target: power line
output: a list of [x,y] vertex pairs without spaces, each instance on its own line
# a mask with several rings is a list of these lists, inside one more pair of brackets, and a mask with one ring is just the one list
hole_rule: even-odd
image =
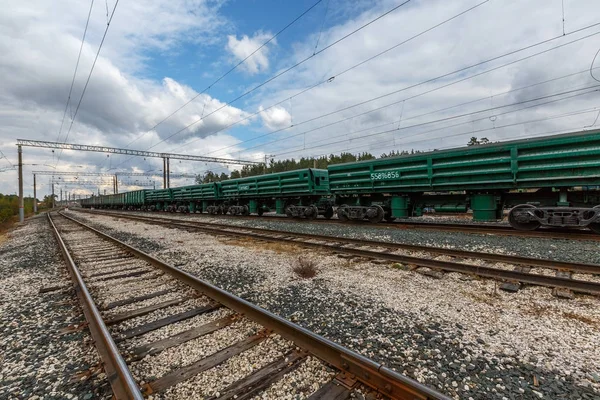
[[[85,84],[74,114],[71,120],[70,125],[64,140],[64,144],[68,139],[69,135],[74,123],[77,114],[80,107],[89,83],[94,69],[107,34],[118,4],[120,0],[116,0],[116,1],[109,19],[97,52]],[[62,155],[62,148],[59,154],[55,165],[57,165]]]
[[62,131],[66,115],[71,98],[71,96],[78,69],[83,48],[90,20],[92,10],[94,2],[94,0],[92,0],[89,10],[85,27],[77,59],[75,68],[66,103],[58,135],[56,141],[59,141]]
[[[593,108],[587,109],[560,114],[542,118],[514,123],[498,126],[476,130],[472,130],[450,135],[446,135],[443,137],[436,137],[433,139],[443,139],[447,138],[473,134],[496,130],[504,128],[533,123],[541,122],[545,121],[588,113],[598,111],[598,106]],[[388,149],[392,140],[383,145],[375,148],[369,147],[369,151],[376,150],[384,148]],[[365,149],[365,144],[344,150],[347,151],[345,152]],[[431,140],[431,138],[401,143],[403,145],[411,144]],[[331,153],[323,153],[316,155],[309,155],[304,157],[318,158],[326,156]],[[556,131],[552,131],[541,133],[543,135],[547,135],[566,131],[562,129]],[[406,137],[413,137],[422,134],[428,133],[430,131],[408,136]],[[456,146],[451,146],[447,148],[456,148]],[[572,129],[567,131],[568,132],[572,131]]]
[[[422,31],[402,41],[387,49],[372,56],[367,59],[344,70],[338,73],[333,75],[329,78],[312,85],[289,97],[268,107],[251,114],[250,115],[227,126],[216,131],[211,132],[212,135],[226,130],[263,112],[273,108],[281,104],[301,95],[326,83],[330,82],[344,74],[391,51],[455,19],[481,6],[490,0],[486,0],[473,6]],[[258,139],[267,135],[266,134],[232,145],[211,151],[204,154],[211,154],[220,151],[251,141]],[[298,125],[299,124],[294,124],[289,127],[277,130],[271,133],[279,132]],[[198,139],[186,143],[186,146],[198,140]],[[178,149],[184,146],[182,146],[177,148]]]
[[5,158],[9,164],[11,168],[15,168],[14,164],[12,164],[10,160],[6,157],[4,153],[0,150],[0,155],[2,155],[2,157],[0,157],[0,159],[3,158]]
[[[461,118],[485,112],[541,100],[585,90],[594,89],[587,92],[575,94],[559,99],[552,100],[515,110],[508,111],[500,114],[495,114],[496,117],[499,116],[549,104],[600,91],[600,84],[579,89],[572,90],[546,96],[542,96],[532,99],[517,102],[506,105],[494,107],[482,110],[441,118],[436,120],[419,123],[408,126],[393,129],[362,136],[360,139],[366,138],[396,131],[405,130],[412,128],[419,127],[436,123],[448,121],[454,119]],[[306,148],[308,149],[318,148],[344,142],[349,139],[345,139],[310,147]],[[297,149],[277,154],[276,156],[292,153],[302,150],[303,149]],[[471,123],[474,121],[469,121],[465,123]],[[443,127],[442,129],[446,129],[449,127]],[[487,119],[487,117],[481,119]]]
[[[493,131],[505,128],[534,123],[542,122],[557,119],[589,113],[598,111],[598,107],[594,107],[594,108],[564,113],[542,118],[497,126],[475,130],[471,130],[449,135],[442,137],[437,137],[434,139],[443,139],[468,135],[477,134],[485,132]],[[564,132],[571,132],[574,130],[570,129],[565,131],[565,129],[556,130],[543,132],[536,135],[547,135]],[[421,139],[415,141],[405,142],[401,144],[403,145],[418,143],[430,140],[431,139]],[[383,148],[389,148],[389,145],[369,149],[371,150],[375,150]],[[518,136],[516,137],[507,138],[507,140],[519,138],[524,139],[527,137]],[[354,150],[364,148],[364,144],[360,146],[349,149]],[[448,146],[447,148],[454,148],[457,146]],[[444,149],[443,147],[441,148],[436,148],[436,150]],[[321,156],[327,155],[327,153],[320,155]],[[311,156],[315,158],[320,156]],[[411,137],[417,135],[412,135]]]
[[[379,96],[324,114],[309,119],[290,126],[275,130],[240,142],[229,146],[214,150],[205,154],[212,154],[236,146],[284,131],[297,126],[333,115],[392,95],[445,78],[502,58],[521,52],[582,31],[600,25],[600,23],[596,23],[568,33],[565,36],[561,35],[532,44],[503,54],[438,76]],[[521,58],[459,80],[422,93],[411,98],[421,96],[453,85],[494,71],[505,67],[537,56],[572,44],[600,34],[600,32],[596,32],[585,36]],[[326,82],[323,81],[296,94],[289,98],[292,98],[304,93]],[[225,130],[251,117],[250,116],[217,131],[212,134]],[[263,109],[263,111],[289,100],[285,99],[278,103],[267,108]],[[185,144],[187,146],[195,141],[192,141]]]
[[162,143],[210,116],[214,114],[222,109],[243,98],[281,76],[303,64],[307,61],[320,54],[344,40],[377,21],[398,9],[411,1],[412,0],[407,0],[368,22],[337,40],[322,49],[291,66],[259,84],[235,98],[229,101],[201,118],[197,119],[191,123],[153,145],[148,148],[147,151]]
[[[399,104],[431,92],[430,90],[404,99],[357,114],[323,125],[298,133],[268,142],[244,149],[246,151],[254,149],[271,144],[287,140],[339,124],[350,120],[356,118]],[[491,96],[499,96],[537,86],[558,80],[571,77],[588,71],[586,70],[565,75],[522,87],[509,90],[501,93],[497,93]],[[404,121],[410,120],[448,110],[454,108],[478,102],[490,98],[489,96],[465,102],[451,106],[428,112],[413,116],[408,118],[404,117]],[[441,88],[436,88],[432,90],[438,90]],[[445,85],[442,88],[449,86]]]
[[[343,112],[395,94],[427,84],[435,81],[499,59],[549,42],[563,37],[562,35],[553,38],[544,40],[533,45],[529,45],[520,49],[511,51],[502,55],[464,67],[448,73],[396,90],[375,97],[355,104],[296,123],[293,127],[295,127]],[[483,75],[517,63],[549,52],[572,44],[600,34],[600,32],[596,32],[573,40],[509,62],[446,84],[440,86],[403,99],[398,101],[366,112],[362,115],[372,112],[397,104],[402,101],[413,99],[451,86]],[[289,129],[292,127],[284,127],[246,140],[236,144],[235,146],[272,135]],[[567,36],[580,31],[600,24],[596,23],[580,30],[568,33]],[[223,150],[233,146],[234,145],[212,151],[208,154]],[[350,117],[344,120],[354,118]],[[190,141],[186,146],[192,143]]]
[[317,50],[318,46],[323,29],[327,16],[328,11],[329,7],[330,0],[327,0],[326,6],[323,18],[318,36],[317,35],[317,40],[313,51],[313,55]]
[[160,125],[196,99],[201,95],[212,88],[216,84],[236,69],[242,64],[267,45],[274,40],[282,33],[308,13],[316,6],[324,0],[319,0],[280,30],[252,52],[252,53],[238,63],[222,75],[199,93],[159,122],[150,129],[129,143],[125,147],[127,148],[136,141],[140,139],[145,135],[155,129]]
[[596,59],[600,53],[600,49],[598,49],[593,59],[589,69],[590,76],[595,80],[599,82],[600,82],[600,80],[594,76],[593,71],[594,69],[598,69],[593,67],[596,60]]

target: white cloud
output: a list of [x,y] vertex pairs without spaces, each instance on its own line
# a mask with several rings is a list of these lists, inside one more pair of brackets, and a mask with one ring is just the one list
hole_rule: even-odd
[[[196,100],[152,131],[144,134],[180,106],[198,94],[194,89],[170,77],[157,81],[144,78],[148,52],[174,53],[182,43],[191,43],[200,48],[223,40],[222,29],[228,26],[228,20],[219,14],[220,2],[207,0],[151,0],[143,4],[134,2],[120,2],[68,140],[75,143],[99,144],[114,147],[125,147],[131,140],[141,137],[132,148],[148,148],[212,111],[223,106],[223,102],[206,94],[200,95]],[[89,7],[89,2],[50,3],[39,0],[23,3],[12,3],[0,16],[0,75],[7,77],[0,86],[0,146],[10,159],[14,159],[16,138],[56,141]],[[69,127],[70,115],[74,111],[106,25],[106,10],[103,4],[94,6],[83,50],[65,126]],[[233,121],[247,115],[236,107],[228,106],[154,149],[163,151],[168,147],[193,138],[202,138],[224,128]],[[58,170],[68,170],[83,164],[82,170],[96,171],[117,166],[128,157],[111,155],[108,160],[105,154],[64,151]],[[59,153],[37,148],[25,148],[25,176],[29,177],[32,170],[49,169]],[[14,192],[14,177],[8,172],[0,175],[0,192]],[[151,160],[134,159],[117,168],[149,167]],[[185,150],[202,153],[205,141],[200,140]],[[26,193],[30,193],[31,179],[25,178]],[[234,143],[236,139],[227,140],[220,135],[220,142]],[[61,140],[65,140],[67,129],[63,129]],[[38,193],[47,193],[47,184]],[[109,1],[108,6],[111,10],[115,1]],[[159,169],[161,160],[155,160]]]
[[[561,2],[541,5],[530,2],[488,3],[436,29],[326,83],[292,99],[294,127],[260,140],[262,147],[256,147],[258,141],[240,145],[278,155],[278,159],[336,153],[370,151],[375,155],[395,149],[429,149],[465,145],[473,131],[486,130],[475,135],[496,140],[570,130],[578,130],[594,121],[595,113],[586,114],[521,125],[517,123],[596,106],[598,94],[585,96],[500,116],[494,121],[487,117],[520,107],[514,107],[384,134],[375,134],[397,127],[401,112],[403,117],[402,128],[446,117],[512,103],[594,84],[588,72],[508,94],[502,92],[587,69],[597,49],[597,40],[588,39],[429,94],[423,94],[430,90],[548,48],[596,32],[591,29],[518,54],[337,113],[332,112],[405,88],[458,69],[549,38],[562,36]],[[335,75],[480,2],[476,0],[438,1],[410,3],[322,53],[269,84],[256,99],[256,105],[267,107],[291,97],[316,83]],[[329,27],[321,35],[320,49],[351,32],[394,6],[398,2],[382,1],[361,13]],[[575,4],[565,3],[567,33],[599,21],[600,13],[593,0],[585,0]],[[316,29],[314,34],[293,45],[293,56],[281,63],[281,70],[311,55],[319,33]],[[396,104],[365,115],[334,124],[345,119],[392,103]],[[483,100],[444,111],[437,110],[478,99]]]
[[265,127],[271,130],[275,130],[284,128],[290,126],[292,122],[291,116],[289,112],[284,108],[279,106],[273,107],[265,110],[263,106],[259,106],[260,116]]
[[[236,63],[243,60],[249,56],[254,52],[265,42],[272,36],[270,33],[256,32],[252,38],[244,34],[239,40],[236,35],[229,35],[226,49],[233,57]],[[250,74],[256,74],[260,72],[264,72],[269,69],[269,60],[268,56],[270,51],[269,46],[277,44],[275,38],[267,45],[263,47],[242,64],[240,67],[245,70]]]
[[[427,149],[464,145],[472,134],[495,140],[581,128],[594,122],[596,112],[517,126],[517,123],[596,106],[598,95],[577,98],[489,119],[498,111],[383,134],[372,135],[396,126],[402,113],[402,128],[446,117],[542,96],[595,83],[586,71],[597,48],[597,39],[586,40],[428,94],[422,93],[456,80],[549,47],[594,32],[590,29],[514,56],[322,118],[317,117],[407,87],[457,69],[551,37],[562,35],[561,2],[489,2],[465,15],[291,100],[291,108],[268,107],[314,85],[481,1],[477,0],[411,2],[257,90],[232,106],[228,106],[159,146],[154,150],[258,160],[266,153],[283,158],[335,153],[369,151],[376,155],[395,149]],[[228,35],[235,25],[220,13],[220,1],[152,0],[142,3],[120,2],[69,141],[123,147],[197,94],[196,88],[184,84],[177,72],[151,80],[147,71],[148,54],[169,56],[181,50],[181,45],[194,44],[199,58],[206,57],[206,47],[223,49],[234,64],[245,58],[271,36],[265,32]],[[37,1],[13,2],[0,13],[0,75],[0,147],[14,164],[16,160],[15,138],[56,140],[89,3],[83,2],[64,3]],[[358,10],[353,3],[334,0],[321,34],[321,22],[303,25],[314,32],[280,36],[276,54],[272,42],[241,65],[250,76],[269,71],[274,75],[313,53],[318,34],[320,50],[399,3],[395,1],[361,2]],[[212,92],[198,96],[197,100],[134,143],[134,148],[146,148],[226,104]],[[161,170],[163,161],[116,156],[108,161],[105,154],[64,152],[62,169],[83,165],[92,172],[120,165],[118,169]],[[95,7],[73,96],[77,100],[106,24],[105,7]],[[594,0],[565,3],[567,33],[600,20],[600,12]],[[258,83],[239,80],[223,82],[222,92],[234,98]],[[25,163],[53,163],[49,150],[26,148]],[[232,167],[175,162],[171,170],[181,172],[201,172],[206,168],[226,170]],[[14,192],[16,185],[13,171],[0,174],[0,193]],[[508,94],[499,93],[579,71],[585,73]],[[294,127],[246,144],[244,140],[290,126],[292,105]],[[260,113],[232,129],[223,129],[250,114],[239,107]],[[221,68],[206,62],[198,77],[208,68],[214,78]],[[332,123],[393,103],[397,104],[339,123]],[[30,188],[32,170],[41,167],[27,166],[25,184]],[[443,111],[435,111],[468,101],[473,103]]]

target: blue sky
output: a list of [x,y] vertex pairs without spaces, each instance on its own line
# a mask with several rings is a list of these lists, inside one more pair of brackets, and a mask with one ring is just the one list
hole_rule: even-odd
[[[199,90],[206,88],[233,66],[232,57],[223,51],[227,44],[227,35],[235,35],[239,37],[257,32],[263,32],[270,36],[279,31],[313,5],[317,1],[263,1],[255,0],[249,1],[235,0],[227,2],[220,8],[220,12],[227,20],[223,37],[211,44],[197,43],[185,43],[173,51],[161,51],[151,52],[145,75],[151,79],[160,80],[167,76],[176,77],[179,82]],[[291,46],[321,28],[328,1],[323,1],[278,37],[276,46],[270,46],[272,62],[277,63],[278,60],[285,60],[292,53]],[[209,93],[220,99],[230,98],[235,88],[244,87],[253,81],[257,82],[269,76],[270,70],[265,70],[250,76],[241,69],[232,73],[223,81],[213,87]],[[324,22],[330,25],[336,17],[328,10],[328,17]]]
[[[526,0],[515,2],[472,0],[413,0],[230,106],[227,102],[313,53],[317,37],[321,49],[402,3],[398,0],[322,1],[309,13],[203,95],[198,93],[317,1],[170,0],[120,1],[72,129],[60,128],[90,1],[35,1],[10,3],[0,18],[0,74],[4,79],[0,88],[0,147],[9,159],[0,159],[0,170],[16,162],[15,139],[20,138],[126,147],[137,149],[258,160],[269,154],[277,159],[337,153],[369,151],[376,155],[393,150],[427,150],[465,145],[472,133],[498,141],[590,128],[598,113],[598,92],[584,92],[597,83],[588,74],[592,58],[600,46],[600,25],[600,10],[593,0],[565,0],[564,38],[561,1]],[[83,170],[96,172],[161,170],[161,160],[65,151],[60,158],[44,149],[26,148],[25,162],[51,165],[62,171]],[[75,108],[106,25],[106,3],[95,2],[70,105]],[[173,172],[200,173],[208,169],[223,173],[236,166],[184,162],[173,165]],[[302,91],[428,29],[432,30],[349,72],[297,96]],[[440,79],[431,79],[545,40],[549,42]],[[0,172],[0,192],[14,192],[15,171]],[[196,95],[197,99],[154,129],[155,125]],[[476,5],[474,9],[438,27],[433,26]],[[546,104],[531,99],[549,96],[558,101]],[[536,106],[524,110],[512,104],[525,101]],[[27,165],[26,176],[38,167]],[[558,93],[576,90],[575,96]],[[108,0],[109,9],[116,0]]]

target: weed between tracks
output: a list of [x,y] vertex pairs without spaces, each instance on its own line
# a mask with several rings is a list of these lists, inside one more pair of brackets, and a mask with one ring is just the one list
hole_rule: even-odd
[[295,254],[302,250],[297,246],[287,244],[283,243],[263,241],[259,241],[248,238],[249,239],[237,238],[233,239],[229,238],[225,239],[219,238],[219,241],[224,244],[229,245],[242,247],[249,248],[257,248],[261,250],[268,250],[276,252],[276,253]]
[[599,325],[598,321],[588,317],[582,316],[582,315],[571,312],[563,312],[562,315],[566,318],[576,320],[592,326],[597,326]]
[[300,277],[306,279],[312,278],[317,275],[318,271],[316,267],[316,262],[311,259],[303,257],[298,257],[297,263],[292,270]]

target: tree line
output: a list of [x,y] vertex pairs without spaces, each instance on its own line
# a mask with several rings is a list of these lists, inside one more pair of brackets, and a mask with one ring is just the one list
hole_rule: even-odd
[[[6,195],[0,194],[0,225],[8,221],[19,213],[19,197],[16,195]],[[29,198],[24,198],[24,210],[26,214],[33,212],[33,198],[27,197]]]
[[[243,166],[242,170],[233,170],[229,176],[225,173],[217,174],[211,171],[206,172],[205,174],[196,176],[196,183],[207,183],[252,176],[262,175],[268,173],[274,173],[309,168],[326,169],[328,165],[338,164],[376,159],[376,157],[370,153],[366,152],[355,154],[344,152],[338,155],[332,154],[328,156],[314,157],[303,157],[297,160],[293,158],[292,159],[278,160],[271,159],[267,166],[263,163],[259,164]],[[393,151],[383,154],[378,158],[385,158],[418,153],[421,151],[410,150],[410,152],[406,151]]]
[[[272,158],[266,166],[264,163],[247,166],[243,166],[242,170],[233,170],[229,176],[225,173],[217,174],[211,171],[206,172],[205,174],[196,176],[196,183],[207,183],[252,176],[309,168],[326,169],[328,165],[368,160],[377,159],[370,153],[366,152],[355,154],[344,152],[339,155],[332,154],[328,156],[301,158],[297,160],[293,158],[289,159],[276,161]],[[392,150],[391,152],[381,154],[378,158],[387,158],[422,153],[418,150],[404,151],[406,150],[396,151]],[[476,137],[471,137],[467,144],[468,147],[495,143],[484,137],[480,139]],[[437,152],[437,149],[432,150]]]

